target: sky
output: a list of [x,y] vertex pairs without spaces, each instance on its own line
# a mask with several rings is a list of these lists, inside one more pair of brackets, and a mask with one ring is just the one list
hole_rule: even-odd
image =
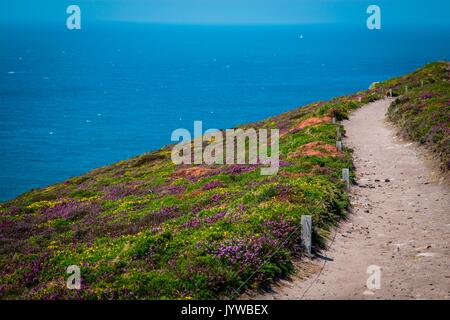
[[80,6],[84,22],[105,21],[121,21],[145,23],[202,24],[316,24],[320,23],[353,24],[364,24],[367,16],[366,10],[369,5],[376,4],[381,7],[383,25],[394,25],[406,27],[422,27],[426,26],[441,27],[450,29],[450,20],[447,16],[450,12],[450,0],[444,0],[340,0],[0,0],[0,21],[8,23],[55,22],[65,21],[67,15],[65,11],[68,5],[75,4]]

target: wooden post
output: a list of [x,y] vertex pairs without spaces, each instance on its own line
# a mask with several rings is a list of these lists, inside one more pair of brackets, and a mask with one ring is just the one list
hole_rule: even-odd
[[332,123],[335,124],[336,124],[336,119],[334,116],[332,119]]
[[422,80],[421,80],[421,85],[422,89],[424,85],[424,81]]
[[337,139],[338,141],[341,137],[340,128],[338,125],[336,128],[336,133]]
[[342,168],[342,177],[345,183],[346,189],[349,189],[350,187],[350,179],[349,170],[348,168],[344,168],[343,170]]
[[389,96],[392,97],[393,95],[392,89],[389,89]]
[[311,250],[312,230],[312,219],[311,215],[302,215],[301,218],[301,243],[304,248],[305,249],[308,256],[311,257]]
[[409,92],[408,91],[408,87],[409,86],[405,85],[405,93]]
[[342,151],[343,147],[342,141],[336,141],[336,148],[340,151]]

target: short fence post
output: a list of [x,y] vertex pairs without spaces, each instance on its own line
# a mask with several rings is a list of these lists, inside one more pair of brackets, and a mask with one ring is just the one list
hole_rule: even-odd
[[350,187],[350,180],[349,169],[347,168],[343,168],[342,171],[342,177],[345,183],[346,189],[349,189]]
[[408,87],[409,86],[405,85],[405,93],[409,92],[408,91]]
[[301,218],[301,243],[304,248],[305,249],[308,256],[310,257],[312,256],[311,251],[312,231],[312,219],[311,215],[302,215]]
[[335,124],[336,124],[336,119],[334,116],[332,119],[332,123]]
[[336,141],[336,148],[340,151],[342,151],[343,147],[342,141]]
[[425,86],[424,85],[424,81],[422,79],[421,81],[421,87]]
[[392,89],[389,89],[389,96],[392,97],[393,95]]
[[340,128],[338,127],[336,127],[336,134],[338,141],[341,137]]

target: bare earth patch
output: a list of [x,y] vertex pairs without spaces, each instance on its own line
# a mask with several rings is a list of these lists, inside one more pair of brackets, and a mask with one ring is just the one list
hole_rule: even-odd
[[[347,132],[346,144],[353,148],[357,183],[351,190],[352,212],[347,220],[340,225],[328,248],[321,256],[307,262],[318,266],[319,272],[313,272],[307,280],[297,279],[281,282],[274,286],[271,292],[250,296],[254,299],[450,299],[450,188],[447,180],[443,178],[422,149],[411,143],[403,141],[396,136],[395,129],[385,122],[385,114],[391,100],[383,100],[366,105],[352,114],[350,120],[344,122]],[[367,269],[371,264],[381,267],[381,288],[369,290],[365,284],[368,278]]]
[[175,171],[173,175],[176,177],[189,178],[195,178],[205,176],[211,173],[213,170],[209,168],[199,167],[201,166],[194,166],[196,167],[181,168]]
[[337,146],[330,145],[320,141],[316,141],[314,142],[308,143],[299,147],[297,151],[290,154],[289,153],[289,157],[296,158],[306,156],[338,156],[340,153],[336,147]]
[[322,117],[313,117],[305,120],[296,125],[293,129],[290,130],[290,132],[296,132],[310,126],[322,123],[327,123],[331,122],[332,118],[329,116],[326,116]]

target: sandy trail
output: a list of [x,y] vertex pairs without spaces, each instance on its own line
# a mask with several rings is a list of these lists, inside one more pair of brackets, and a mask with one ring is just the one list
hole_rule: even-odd
[[[273,287],[273,292],[258,295],[252,299],[450,299],[450,189],[448,184],[443,178],[439,178],[438,171],[425,156],[425,152],[414,145],[403,141],[395,136],[395,129],[385,122],[385,114],[391,101],[387,99],[366,105],[352,114],[350,120],[344,122],[347,133],[344,143],[354,149],[357,183],[351,190],[352,212],[347,221],[343,222],[336,231],[335,238],[328,250],[321,254],[329,259],[316,258],[309,263],[319,271],[305,279],[296,278],[290,281],[282,281]],[[368,277],[367,268],[372,265],[381,267],[380,288],[369,290],[366,284]]]

